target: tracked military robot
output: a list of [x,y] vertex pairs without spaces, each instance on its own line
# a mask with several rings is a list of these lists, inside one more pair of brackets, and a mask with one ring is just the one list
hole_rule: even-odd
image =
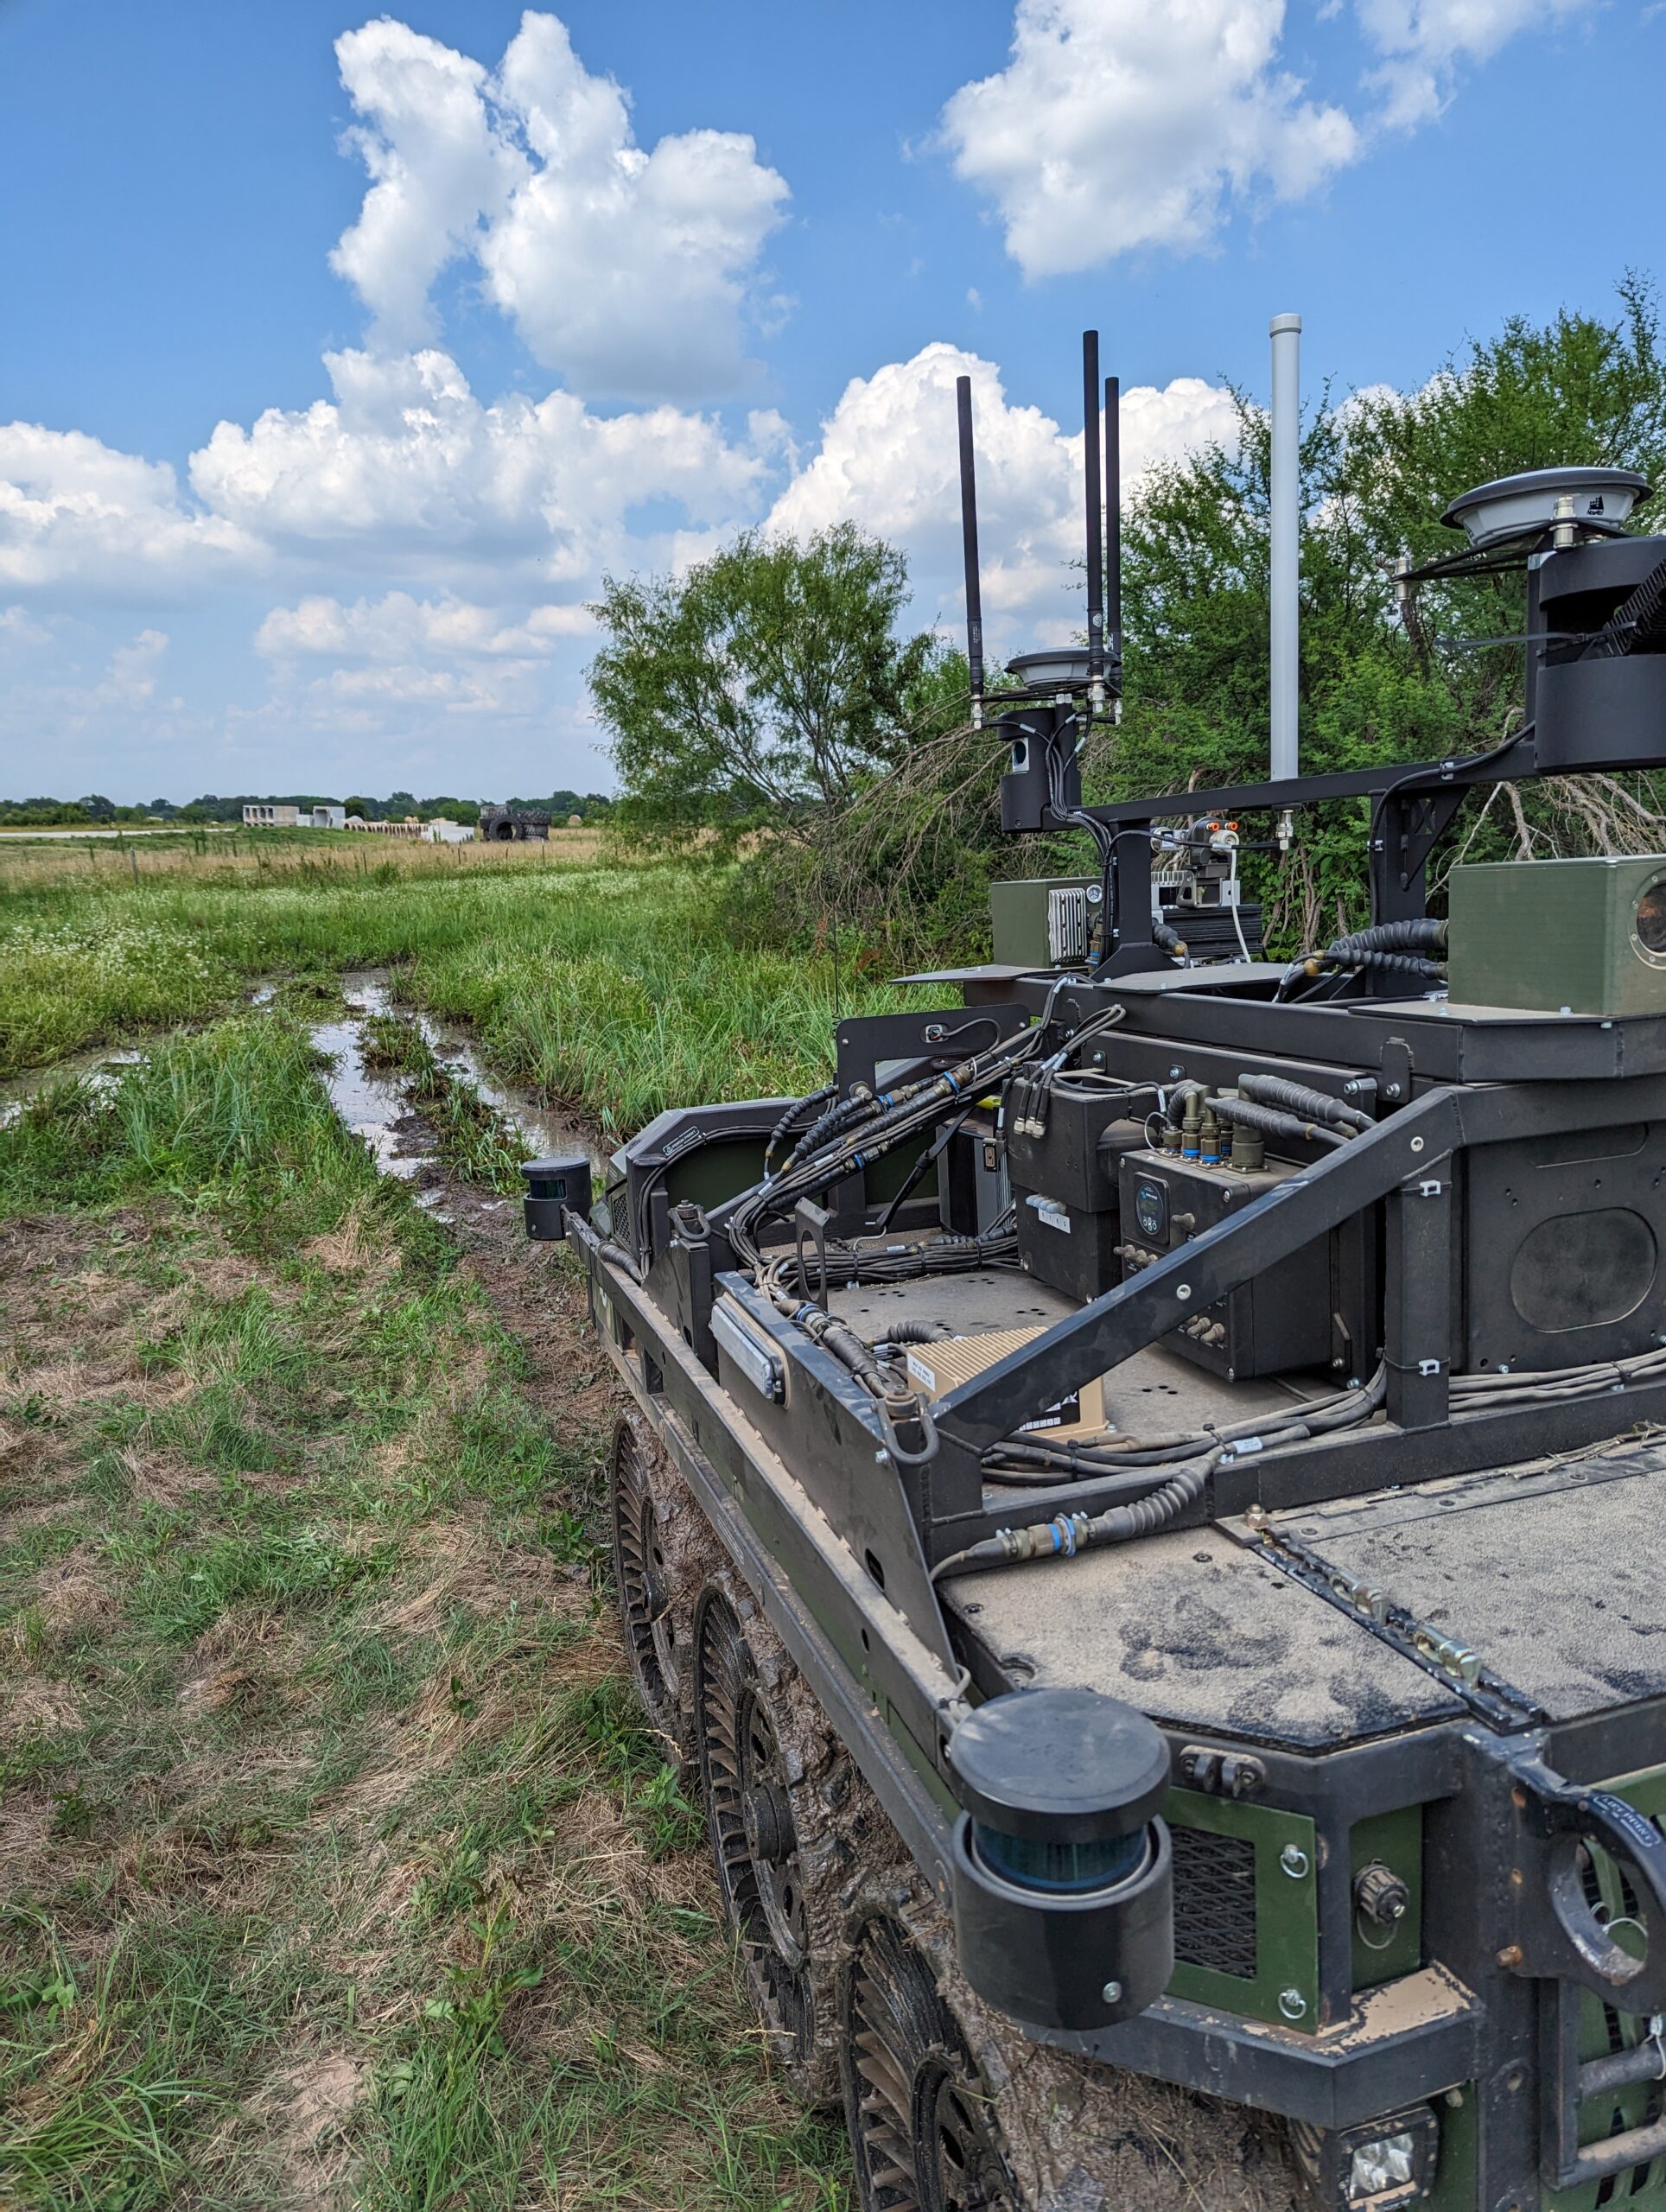
[[[1505,780],[1666,766],[1666,544],[1630,521],[1648,487],[1621,470],[1552,470],[1478,487],[1450,509],[1460,550],[1398,581],[1523,571],[1529,671],[1524,719],[1484,753],[1097,806],[1082,802],[1079,748],[1119,692],[1114,383],[1108,385],[1110,605],[1104,604],[1097,346],[1085,348],[1088,646],[1020,657],[988,707],[1008,831],[1082,830],[1096,855],[1083,876],[999,887],[994,962],[927,976],[929,1007],[836,1024],[835,1078],[815,1097],[690,1105],[662,1115],[618,1154],[599,1201],[582,1160],[529,1166],[528,1226],[580,1255],[597,1329],[633,1400],[612,1460],[615,1567],[625,1644],[650,1721],[706,1804],[722,1893],[780,2063],[805,2097],[844,2101],[864,2211],[1148,2212],[1167,2206],[1494,2212],[1666,2207],[1666,855],[1456,868],[1445,919],[1427,913],[1427,864],[1467,793]],[[1346,798],[1368,802],[1371,925],[1286,963],[1259,959],[1259,915],[1239,893],[1236,826]],[[974,712],[984,719],[969,390],[961,420]]]

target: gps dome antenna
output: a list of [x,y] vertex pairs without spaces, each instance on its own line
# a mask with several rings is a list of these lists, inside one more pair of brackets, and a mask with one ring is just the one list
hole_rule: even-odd
[[1105,624],[1103,584],[1103,510],[1102,494],[1098,333],[1092,329],[1083,333],[1084,497],[1088,624],[1089,715],[1102,714],[1105,702]]
[[973,728],[980,728],[983,726],[984,677],[970,377],[964,374],[957,379],[960,472],[969,671]]

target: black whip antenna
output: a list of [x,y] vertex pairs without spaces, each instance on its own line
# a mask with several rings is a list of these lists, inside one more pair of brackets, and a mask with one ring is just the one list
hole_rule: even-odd
[[1122,652],[1121,470],[1120,438],[1120,379],[1113,375],[1104,381],[1105,491],[1107,518],[1106,546],[1107,652],[1116,696],[1121,697]]
[[1084,491],[1088,624],[1089,714],[1102,712],[1104,702],[1105,631],[1103,554],[1103,540],[1099,413],[1099,356],[1097,331],[1083,333]]
[[969,671],[973,728],[982,728],[983,721],[984,679],[970,378],[963,374],[957,379],[960,471]]

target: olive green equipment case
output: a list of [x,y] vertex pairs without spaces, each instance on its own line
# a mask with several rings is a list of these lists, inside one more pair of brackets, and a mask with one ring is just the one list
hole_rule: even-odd
[[1452,1003],[1613,1017],[1666,1013],[1666,855],[1544,860],[1462,866],[1453,869],[1449,887],[1449,982]]

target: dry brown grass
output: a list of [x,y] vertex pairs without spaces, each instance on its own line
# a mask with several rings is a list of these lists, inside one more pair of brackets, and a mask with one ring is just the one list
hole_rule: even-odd
[[200,842],[167,832],[135,832],[122,840],[29,838],[25,832],[0,832],[0,891],[66,888],[98,883],[121,884],[157,877],[267,880],[308,872],[346,878],[391,865],[404,878],[482,869],[591,864],[605,851],[605,833],[600,827],[553,829],[548,840],[520,843],[472,842],[442,847],[410,839],[357,832],[219,830],[205,833]]

